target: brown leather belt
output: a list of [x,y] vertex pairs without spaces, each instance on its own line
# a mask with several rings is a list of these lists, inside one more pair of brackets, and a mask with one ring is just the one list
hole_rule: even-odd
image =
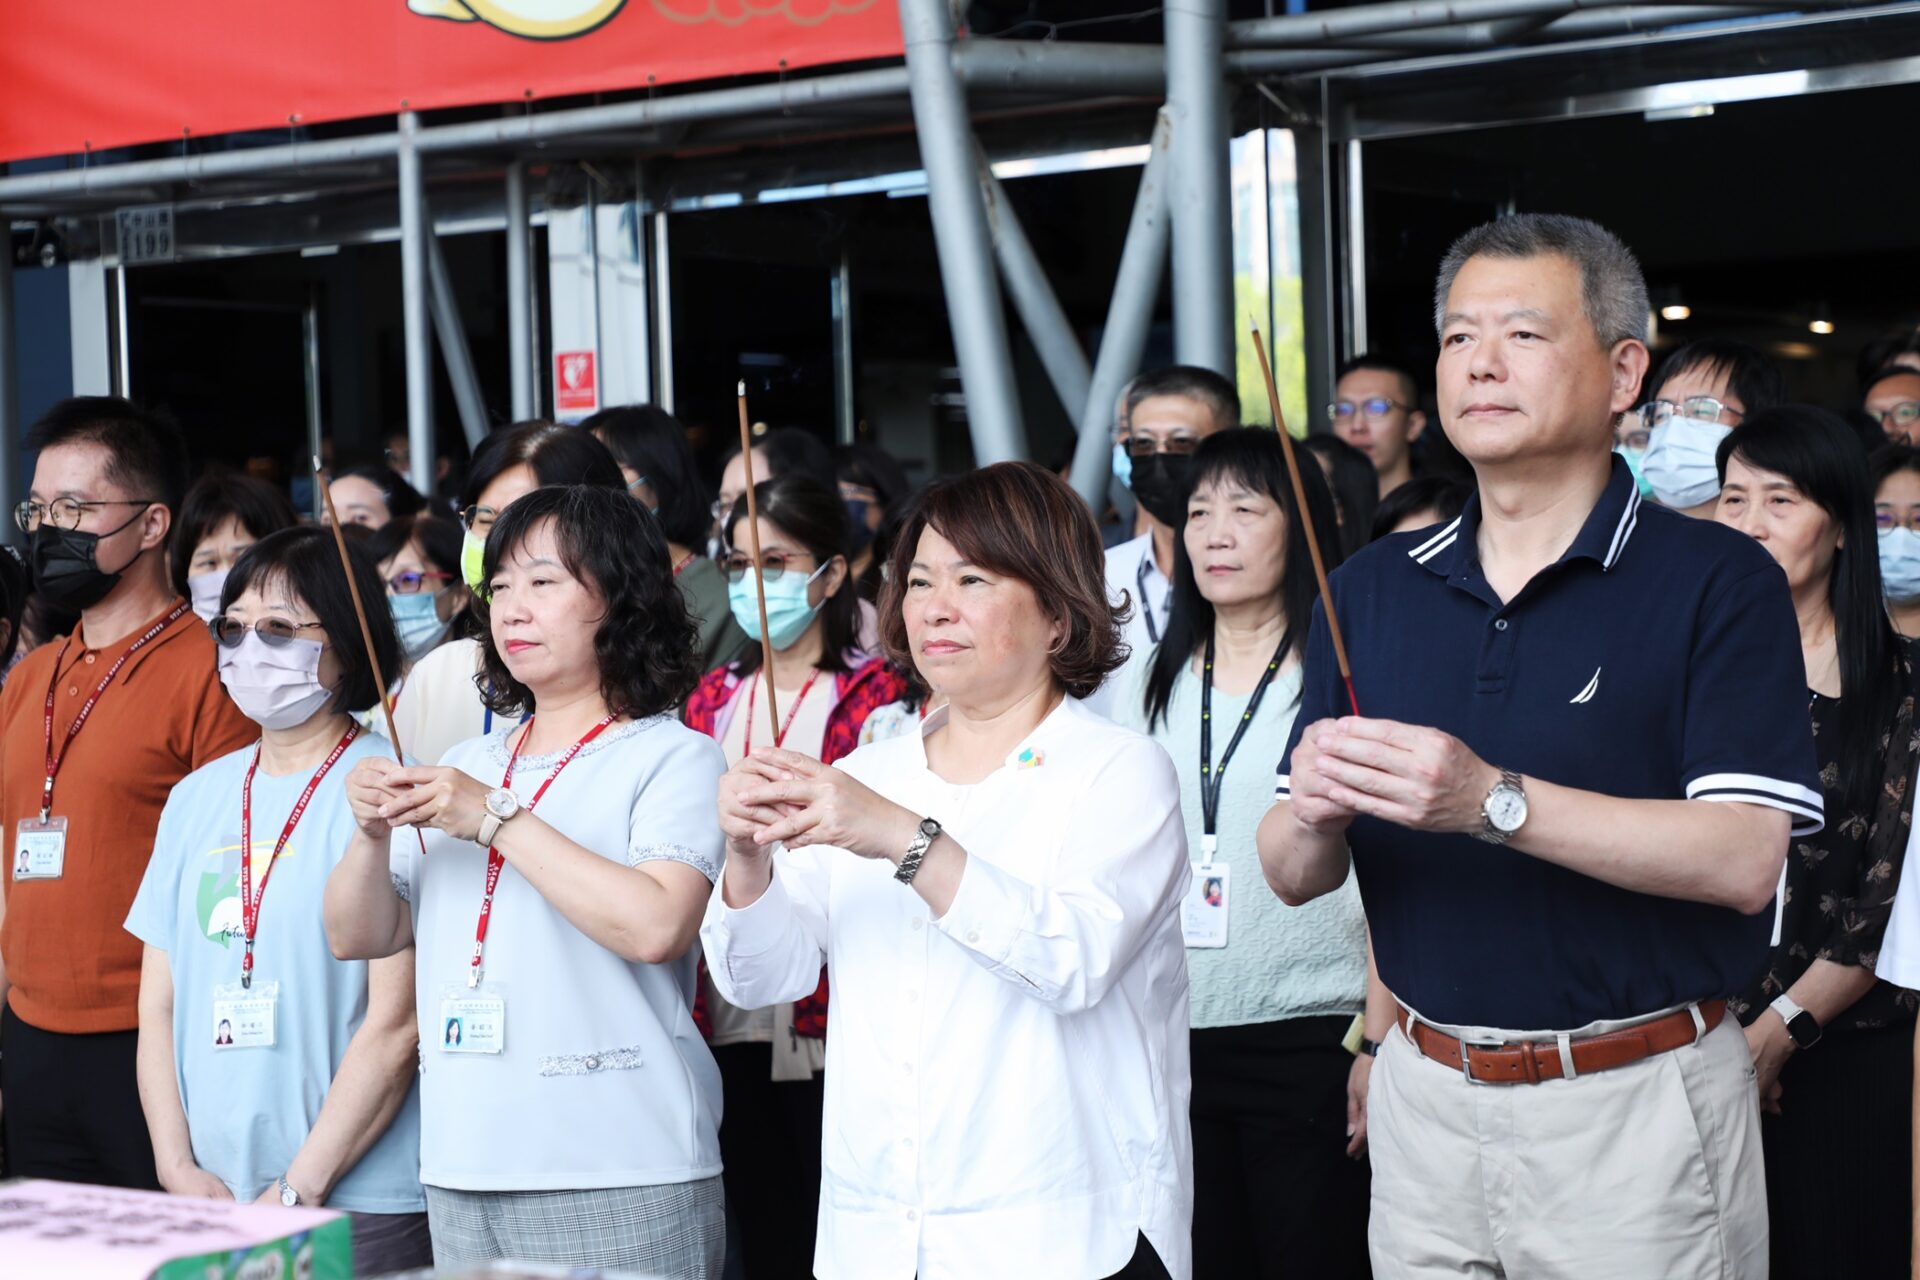
[[1487,1043],[1464,1041],[1414,1020],[1404,1007],[1397,1011],[1398,1025],[1422,1055],[1460,1071],[1472,1082],[1487,1084],[1530,1084],[1613,1069],[1695,1043],[1717,1027],[1726,1013],[1726,1000],[1717,999],[1697,1005],[1704,1027],[1696,1024],[1690,1007],[1621,1031],[1572,1039],[1567,1045],[1574,1071],[1564,1070],[1559,1044],[1556,1040]]

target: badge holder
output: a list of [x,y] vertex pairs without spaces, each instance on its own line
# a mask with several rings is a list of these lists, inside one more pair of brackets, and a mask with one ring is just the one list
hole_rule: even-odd
[[498,1055],[504,1051],[506,985],[489,980],[470,988],[465,982],[441,984],[438,1022],[433,1035],[433,1045],[437,1052],[448,1054]]
[[16,881],[62,878],[64,869],[64,853],[69,822],[64,816],[19,819],[12,861],[12,878]]
[[253,982],[250,987],[238,982],[216,985],[213,991],[213,1014],[212,1039],[215,1050],[271,1048],[275,1045],[276,1017],[279,983],[275,982]]
[[1191,881],[1181,906],[1182,940],[1189,949],[1218,949],[1227,946],[1231,873],[1231,866],[1214,860],[1218,837],[1203,834],[1203,860],[1191,866]]

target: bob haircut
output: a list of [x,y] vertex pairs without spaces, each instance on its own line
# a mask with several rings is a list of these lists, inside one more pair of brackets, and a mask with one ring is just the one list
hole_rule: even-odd
[[[599,596],[603,608],[594,640],[602,696],[610,712],[637,719],[668,712],[684,701],[702,675],[696,657],[697,631],[672,576],[665,539],[656,521],[621,488],[573,485],[543,487],[508,505],[495,522],[486,542],[484,570],[487,583],[538,527],[551,523],[559,560],[568,572]],[[488,707],[500,715],[516,715],[535,709],[533,692],[515,679],[497,649],[491,632],[490,597],[482,594],[474,605],[483,660],[474,681]]]
[[969,564],[1028,583],[1046,614],[1065,625],[1065,639],[1048,655],[1052,675],[1068,694],[1080,699],[1091,695],[1129,656],[1119,629],[1131,614],[1132,604],[1113,605],[1106,590],[1103,543],[1089,508],[1061,478],[1032,462],[1003,462],[935,483],[921,493],[909,510],[893,548],[879,606],[879,630],[885,652],[902,671],[917,671],[903,615],[905,594],[922,533],[929,528],[951,542]]
[[[755,485],[755,497],[759,517],[800,543],[822,567],[836,558],[844,559],[848,528],[846,510],[836,490],[825,489],[809,475],[792,472]],[[819,615],[822,623],[822,650],[818,663],[821,669],[839,672],[851,671],[849,654],[858,654],[859,609],[857,585],[849,574],[837,593],[824,599]],[[754,644],[747,646],[731,668],[742,676],[760,670],[762,646]],[[724,532],[730,549],[736,526],[746,519],[747,502],[742,494],[728,516]]]
[[541,486],[587,484],[619,490],[625,495],[625,480],[612,453],[598,438],[586,431],[541,420],[531,420],[500,429],[486,437],[476,450],[460,497],[461,511],[476,506],[483,491],[503,473],[519,465],[529,465]]
[[300,522],[289,501],[278,489],[254,477],[235,473],[211,473],[193,484],[182,501],[170,535],[171,573],[176,594],[188,595],[187,578],[195,549],[215,528],[229,518],[235,518],[256,541]]
[[[1330,571],[1342,561],[1333,496],[1317,466],[1300,466],[1300,477],[1307,502],[1305,516],[1296,502],[1279,439],[1271,428],[1236,428],[1210,435],[1194,450],[1190,495],[1204,485],[1236,486],[1269,499],[1278,507],[1285,526],[1279,596],[1285,618],[1280,647],[1296,660],[1304,660],[1309,626],[1317,596],[1317,578],[1311,561],[1305,526],[1309,519]],[[1215,609],[1199,590],[1183,535],[1174,537],[1173,603],[1164,638],[1153,653],[1142,701],[1150,726],[1164,722],[1174,686],[1215,633]]]
[[390,519],[414,515],[427,508],[427,501],[405,478],[391,468],[383,465],[360,465],[343,469],[329,478],[332,482],[352,478],[364,479],[379,490],[388,508]]
[[[382,694],[359,629],[360,625],[331,531],[314,526],[302,526],[274,532],[243,551],[223,585],[220,603],[222,615],[246,590],[256,587],[264,594],[281,587],[305,603],[326,633],[344,674],[331,707],[336,711],[359,712],[376,706]],[[368,608],[365,620],[382,672],[392,675],[400,671],[401,653],[389,609]],[[364,543],[350,539],[346,542],[355,581],[363,601],[383,602],[386,591]]]
[[709,532],[711,498],[701,482],[683,424],[667,412],[649,403],[606,409],[584,420],[579,427],[602,441],[618,461],[645,478],[658,500],[657,518],[669,542],[685,547],[702,547]]

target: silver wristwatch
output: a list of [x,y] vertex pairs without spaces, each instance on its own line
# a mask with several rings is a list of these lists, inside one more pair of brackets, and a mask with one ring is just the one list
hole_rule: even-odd
[[930,816],[920,823],[893,877],[903,884],[910,885],[918,871],[924,856],[942,832],[942,825]]
[[297,1207],[301,1202],[298,1193],[291,1185],[283,1174],[278,1180],[278,1191],[280,1203],[285,1207]]
[[485,801],[487,813],[482,819],[475,841],[483,847],[491,847],[501,826],[517,814],[522,807],[515,793],[505,788],[497,788],[489,793]]
[[1500,781],[1490,789],[1482,804],[1483,829],[1477,833],[1477,838],[1496,845],[1505,845],[1526,821],[1528,814],[1528,803],[1522,784],[1522,777],[1513,771],[1502,768]]

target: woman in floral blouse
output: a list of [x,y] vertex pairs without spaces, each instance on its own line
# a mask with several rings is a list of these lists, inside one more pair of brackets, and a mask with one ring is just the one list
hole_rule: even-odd
[[1906,1274],[1909,1242],[1909,1151],[1915,996],[1874,974],[1911,828],[1916,757],[1912,656],[1885,614],[1869,472],[1856,438],[1838,418],[1814,408],[1787,406],[1754,413],[1720,446],[1718,520],[1753,536],[1785,570],[1798,614],[1826,812],[1825,829],[1788,850],[1776,940],[1750,987],[1729,1005],[1747,1028],[1763,1113],[1774,1276],[1886,1276]]

